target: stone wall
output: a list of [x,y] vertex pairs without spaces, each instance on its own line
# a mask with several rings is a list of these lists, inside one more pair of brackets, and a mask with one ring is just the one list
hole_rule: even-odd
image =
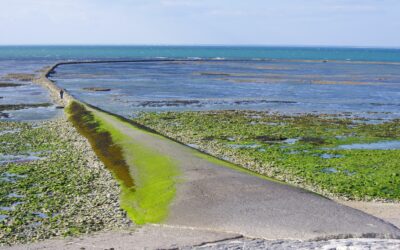
[[60,94],[61,88],[56,85],[55,83],[48,79],[48,77],[54,70],[54,69],[60,65],[65,64],[63,63],[58,63],[54,65],[44,69],[41,71],[39,77],[35,79],[34,80],[35,83],[39,84],[48,90],[51,98],[53,102],[57,105],[65,107],[66,106],[72,101],[76,100],[75,99],[72,95],[69,94],[67,90],[64,90],[64,92],[63,99],[60,98]]

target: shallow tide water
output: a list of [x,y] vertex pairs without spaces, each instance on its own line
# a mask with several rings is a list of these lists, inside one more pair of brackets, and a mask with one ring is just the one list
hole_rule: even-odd
[[400,149],[400,141],[396,140],[394,141],[385,141],[370,143],[358,143],[346,145],[341,145],[337,148],[341,149],[350,150],[354,149],[367,150],[396,150]]
[[[50,63],[46,60],[37,60],[33,59],[27,60],[13,60],[9,59],[7,60],[0,60],[0,83],[12,83],[17,84],[20,86],[0,87],[0,106],[11,105],[22,105],[50,103],[51,101],[49,94],[46,89],[30,81],[22,81],[18,79],[8,79],[8,74],[35,74],[44,67]],[[47,107],[34,107],[15,110],[7,110],[0,111],[0,121],[42,120],[49,119],[57,115],[61,111],[57,110],[54,105]]]
[[[273,60],[242,60],[238,61],[224,60],[196,60],[192,61],[128,63],[117,63],[66,65],[59,66],[51,77],[58,85],[66,89],[79,99],[107,110],[125,116],[129,116],[138,111],[173,111],[239,109],[262,110],[292,114],[307,113],[351,114],[351,116],[373,119],[388,119],[400,117],[400,64],[392,63],[340,62]],[[86,88],[105,88],[111,91],[90,91]]]

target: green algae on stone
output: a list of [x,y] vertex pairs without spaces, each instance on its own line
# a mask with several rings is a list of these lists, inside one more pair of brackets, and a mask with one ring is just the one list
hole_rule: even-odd
[[68,107],[67,111],[70,115],[69,119],[81,134],[87,138],[91,144],[93,149],[99,158],[121,183],[122,186],[127,189],[134,188],[134,183],[129,171],[129,167],[126,162],[123,155],[122,149],[119,145],[115,144],[109,132],[100,129],[101,124],[96,120],[91,112],[87,111],[83,105],[73,101]]
[[221,159],[228,159],[234,163],[255,172],[280,180],[295,184],[326,195],[344,197],[352,199],[367,200],[374,199],[400,201],[400,150],[345,150],[339,146],[357,143],[368,143],[400,140],[400,120],[393,120],[376,124],[370,124],[361,119],[329,115],[305,115],[291,116],[252,111],[209,111],[207,112],[181,112],[145,113],[133,120],[159,132],[187,144],[196,144],[199,149],[209,153]]
[[[120,154],[117,156],[120,161],[124,161],[124,168],[128,168],[123,172],[134,180],[134,186],[130,187],[116,175],[114,176],[120,181],[121,195],[121,207],[127,212],[129,217],[137,224],[155,223],[160,222],[167,217],[169,205],[175,196],[177,179],[179,172],[175,163],[168,157],[146,147],[140,144],[133,139],[125,135],[111,124],[108,123],[93,112],[88,112],[91,114],[86,116],[86,123],[96,124],[96,133],[107,134],[112,138],[112,143],[122,151],[122,159]],[[73,102],[70,108],[77,105],[84,109],[83,113],[89,111],[81,104]],[[129,128],[135,130],[139,129],[127,123],[123,125],[131,127]],[[100,158],[109,157],[116,157],[116,155],[107,155],[103,156],[99,156]],[[92,144],[99,155],[104,153],[96,149],[96,145]],[[123,123],[122,121],[110,116],[111,118]],[[82,126],[81,122],[78,126]]]
[[[161,222],[168,214],[168,206],[175,196],[177,178],[179,174],[178,168],[173,160],[168,157],[137,143],[134,139],[128,137],[122,133],[116,128],[97,117],[95,118],[100,121],[102,129],[110,132],[115,143],[122,147],[126,161],[134,173],[135,184],[135,188],[134,192],[126,192],[122,189],[122,196],[121,205],[127,211],[129,216],[138,224],[153,223]],[[127,124],[132,129],[138,129],[131,125]]]
[[8,82],[0,82],[0,88],[15,87],[23,86],[23,84],[14,83]]
[[1,104],[0,107],[0,111],[21,110],[24,109],[32,108],[47,107],[49,107],[53,105],[50,103],[35,103],[33,104]]
[[0,158],[4,155],[22,155],[34,152],[40,155],[40,159],[26,162],[13,162],[0,165],[0,246],[24,243],[56,237],[79,235],[86,233],[125,227],[129,224],[124,212],[119,209],[117,184],[110,175],[95,159],[93,153],[87,152],[88,148],[85,141],[63,117],[52,121],[37,123],[0,122]]

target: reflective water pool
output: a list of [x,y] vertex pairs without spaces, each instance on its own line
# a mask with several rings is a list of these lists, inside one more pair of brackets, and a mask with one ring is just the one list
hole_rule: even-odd
[[361,143],[345,145],[341,145],[337,148],[341,149],[344,149],[349,150],[353,149],[372,150],[389,150],[400,149],[400,141],[381,141],[383,142],[367,143]]
[[[0,60],[0,121],[40,120],[48,119],[57,115],[60,111],[55,108],[55,106],[47,107],[35,107],[12,110],[7,110],[6,105],[18,105],[23,104],[25,105],[51,102],[50,97],[47,90],[29,80],[24,80],[22,77],[34,74],[48,64],[48,61],[32,60]],[[13,84],[17,84],[18,86],[3,87],[10,83]],[[14,74],[14,77],[10,77],[10,74]],[[15,74],[19,74],[19,77],[15,77]]]

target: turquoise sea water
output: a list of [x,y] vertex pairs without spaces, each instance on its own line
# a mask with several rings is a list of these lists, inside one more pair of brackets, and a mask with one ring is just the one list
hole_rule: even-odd
[[21,46],[0,46],[0,60],[67,60],[90,59],[122,59],[157,58],[161,57],[168,58],[214,58],[237,59],[285,59],[308,60],[338,60],[369,61],[400,62],[400,49],[355,48],[314,47],[262,47],[250,46],[246,47],[218,46]]

